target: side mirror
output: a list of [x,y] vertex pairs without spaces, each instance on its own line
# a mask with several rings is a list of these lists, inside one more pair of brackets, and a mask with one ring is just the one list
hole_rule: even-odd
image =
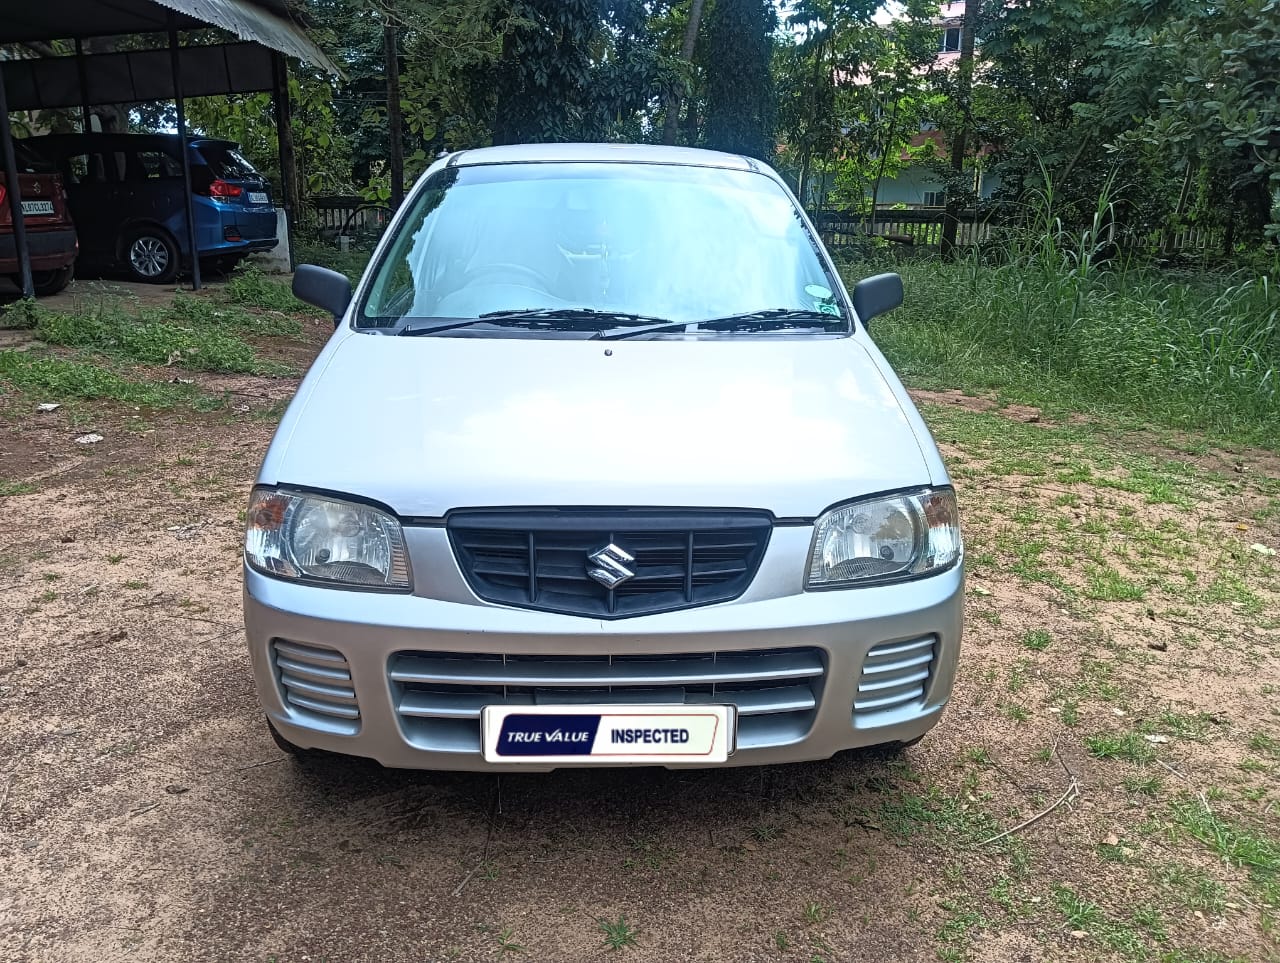
[[900,275],[893,273],[884,273],[864,279],[857,283],[852,292],[852,300],[854,309],[864,326],[868,325],[871,319],[900,307],[903,302],[903,285]]
[[304,264],[296,268],[292,283],[292,292],[298,299],[327,311],[333,315],[335,327],[339,324],[353,297],[352,287],[347,277],[337,272],[314,265]]

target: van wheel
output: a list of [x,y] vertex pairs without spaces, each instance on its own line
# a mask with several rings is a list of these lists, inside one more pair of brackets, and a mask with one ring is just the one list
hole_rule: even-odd
[[56,294],[66,288],[73,276],[73,264],[58,269],[33,273],[33,283],[36,296],[48,296]]
[[124,246],[125,260],[131,274],[137,280],[150,283],[169,283],[177,276],[179,265],[179,252],[175,241],[165,232],[157,228],[144,228],[128,234]]

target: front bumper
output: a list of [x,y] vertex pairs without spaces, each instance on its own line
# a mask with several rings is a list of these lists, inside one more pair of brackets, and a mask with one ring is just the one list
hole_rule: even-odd
[[[752,586],[736,601],[663,614],[608,621],[504,607],[478,600],[463,580],[442,528],[407,528],[406,539],[417,577],[414,595],[380,594],[291,583],[245,569],[244,616],[258,693],[269,719],[286,739],[299,746],[371,758],[388,767],[448,770],[497,771],[548,767],[485,762],[481,753],[478,714],[425,719],[409,710],[410,701],[425,701],[402,682],[405,666],[447,663],[495,672],[514,656],[526,674],[564,665],[566,656],[594,660],[594,674],[619,665],[655,664],[655,657],[721,656],[735,665],[794,663],[816,658],[822,670],[802,680],[813,695],[810,709],[740,725],[738,747],[727,765],[755,765],[823,759],[845,749],[915,739],[937,724],[953,686],[962,630],[962,568],[894,586],[804,593],[802,565],[813,529],[800,526],[776,529]],[[331,691],[350,693],[351,701],[328,701],[320,684],[319,712],[307,707],[310,691],[284,688],[279,660],[290,652],[335,659],[336,677],[350,676]],[[870,673],[893,667],[894,652],[929,653],[926,677],[915,657],[911,680],[888,691],[913,693],[887,706],[868,695]],[[467,701],[508,698],[507,688],[472,686],[450,690],[453,709]],[[717,696],[695,686],[671,700],[690,703],[734,701],[743,694],[729,686]],[[540,691],[543,705],[559,698],[581,701],[562,680]]]

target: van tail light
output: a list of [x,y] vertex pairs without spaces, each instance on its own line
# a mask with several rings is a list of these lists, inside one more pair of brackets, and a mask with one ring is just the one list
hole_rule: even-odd
[[243,192],[243,188],[238,185],[232,184],[220,179],[215,179],[210,184],[208,190],[208,194],[213,197],[239,197]]
[[2,184],[0,184],[0,204],[6,203],[7,198],[7,192],[6,187]]

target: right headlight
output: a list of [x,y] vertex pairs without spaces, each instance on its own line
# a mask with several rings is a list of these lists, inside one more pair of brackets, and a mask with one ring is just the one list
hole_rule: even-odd
[[246,524],[245,558],[254,569],[278,577],[345,587],[408,590],[412,582],[402,529],[397,519],[371,506],[307,493],[257,488],[252,493]]
[[906,580],[946,570],[958,563],[963,551],[955,493],[947,487],[872,498],[843,505],[825,512],[816,522],[806,581],[806,589],[835,589]]

